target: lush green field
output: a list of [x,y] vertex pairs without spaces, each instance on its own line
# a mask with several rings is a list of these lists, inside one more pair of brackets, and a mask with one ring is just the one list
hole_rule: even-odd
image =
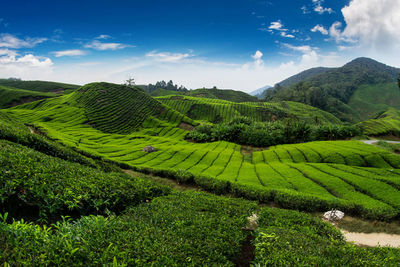
[[[333,208],[371,219],[388,220],[398,218],[400,211],[400,157],[387,150],[357,141],[326,141],[305,143],[244,150],[241,146],[230,142],[192,143],[185,141],[187,131],[176,126],[196,122],[182,114],[191,114],[187,111],[175,110],[133,88],[98,83],[85,86],[71,94],[39,101],[0,111],[0,194],[0,264],[7,266],[49,265],[106,266],[159,266],[238,266],[238,259],[250,261],[256,266],[302,265],[307,266],[399,266],[400,250],[385,248],[361,248],[345,243],[341,234],[330,225],[308,215],[293,211],[259,207],[253,200],[265,203],[273,202],[280,207],[308,211],[324,211]],[[122,167],[176,179],[180,182],[191,183],[211,192],[246,198],[247,200],[190,191],[179,193],[166,186],[142,178],[125,175],[113,162]],[[311,110],[290,102],[269,104],[274,108],[289,106],[292,112],[306,116]],[[258,214],[258,229],[248,231],[248,216]],[[242,109],[250,115],[261,106],[270,105],[245,103]],[[231,102],[216,100],[204,101],[225,107],[219,111],[225,116],[231,112],[223,111]],[[254,255],[243,255],[243,251],[252,250],[249,240],[254,235]],[[157,150],[151,153],[144,152],[143,148],[150,145]],[[204,116],[206,122],[211,117]]]
[[389,108],[388,110],[380,115],[375,119],[371,119],[364,121],[359,124],[364,130],[366,134],[374,136],[391,135],[400,136],[400,110],[392,108]]
[[22,104],[25,102],[31,102],[37,100],[56,96],[56,93],[31,91],[27,90],[3,86],[0,85],[0,108],[5,108],[13,106],[20,104]]
[[0,79],[0,86],[3,86],[16,88],[30,91],[45,92],[51,92],[60,94],[61,93],[66,93],[71,92],[76,89],[80,87],[79,85],[68,84],[55,82],[45,81],[32,81],[16,80],[4,79]]
[[213,123],[220,122],[227,122],[238,116],[244,116],[249,117],[257,121],[265,121],[276,120],[289,117],[292,118],[296,118],[315,123],[315,122],[340,124],[341,123],[337,118],[330,114],[313,107],[294,102],[253,102],[235,103],[223,100],[183,96],[165,96],[155,98],[166,105],[195,120],[199,120]]
[[398,266],[400,263],[400,250],[391,248],[361,248],[345,243],[339,231],[332,226],[322,222],[320,220],[305,214],[287,210],[264,208],[259,213],[259,227],[256,232],[254,265],[257,266]]
[[384,111],[391,107],[396,108],[400,108],[400,91],[398,87],[397,83],[393,82],[392,83],[388,83],[372,85],[362,85],[357,88],[352,96],[349,101],[348,105],[354,109],[358,111],[362,119],[366,120],[367,119],[373,118],[376,113]]
[[[302,144],[277,146],[261,152],[254,152],[250,157],[242,155],[240,146],[227,142],[217,142],[200,144],[184,141],[187,131],[175,127],[180,121],[168,124],[159,124],[157,128],[143,128],[139,131],[126,135],[105,133],[88,125],[84,109],[68,104],[76,96],[72,95],[17,107],[6,111],[26,121],[32,122],[52,138],[65,144],[118,163],[123,166],[175,178],[181,181],[193,182],[211,191],[223,193],[230,193],[266,202],[273,201],[284,207],[308,210],[323,210],[335,207],[356,214],[372,218],[387,219],[396,217],[399,213],[400,194],[399,189],[400,172],[394,169],[400,168],[400,158],[385,150],[354,141],[317,142]],[[152,153],[143,152],[142,148],[149,145],[155,147],[157,151]]]

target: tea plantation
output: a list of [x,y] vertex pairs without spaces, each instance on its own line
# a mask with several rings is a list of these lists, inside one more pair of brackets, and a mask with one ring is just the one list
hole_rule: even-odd
[[[387,150],[357,141],[325,141],[279,145],[266,148],[245,148],[237,144],[224,141],[205,143],[188,142],[185,138],[190,128],[202,122],[226,121],[238,115],[251,116],[260,121],[294,116],[305,119],[337,123],[335,116],[294,102],[269,103],[234,103],[222,100],[177,96],[153,98],[137,88],[101,83],[94,83],[82,87],[70,94],[0,110],[0,263],[13,265],[148,266],[197,266],[202,265],[241,266],[243,258],[257,266],[306,265],[330,266],[347,265],[358,266],[399,265],[399,250],[379,248],[359,248],[345,242],[340,232],[320,220],[299,212],[258,206],[258,203],[274,203],[282,208],[312,212],[336,208],[359,217],[381,220],[397,220],[400,214],[400,157]],[[181,192],[140,177],[125,175],[121,169],[131,169],[144,173],[173,179],[205,191],[226,196],[218,196],[203,192]],[[248,217],[258,213],[258,229],[247,230]],[[155,147],[155,151],[151,153],[142,150],[147,146]],[[252,250],[251,255],[244,255],[246,248]]]

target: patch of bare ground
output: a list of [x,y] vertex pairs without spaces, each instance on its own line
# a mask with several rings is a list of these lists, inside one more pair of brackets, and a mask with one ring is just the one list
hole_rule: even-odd
[[185,130],[189,131],[193,131],[195,127],[193,125],[183,122],[181,122],[178,127]]
[[384,247],[389,247],[400,248],[400,235],[395,235],[383,233],[361,233],[349,232],[342,230],[342,232],[347,242],[352,242],[358,245],[363,246],[375,247],[379,246]]

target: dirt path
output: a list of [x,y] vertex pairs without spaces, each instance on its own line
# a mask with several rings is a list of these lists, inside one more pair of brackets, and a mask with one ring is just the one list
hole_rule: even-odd
[[380,246],[384,247],[385,246],[395,247],[400,248],[400,235],[395,235],[383,233],[357,233],[349,232],[342,230],[342,232],[348,242],[353,242],[358,245],[363,245],[373,247]]
[[[382,140],[361,140],[363,141],[361,142],[364,142],[366,144],[374,144],[380,141]],[[383,140],[381,141],[384,141],[388,143],[395,144],[400,144],[400,141],[389,141]]]

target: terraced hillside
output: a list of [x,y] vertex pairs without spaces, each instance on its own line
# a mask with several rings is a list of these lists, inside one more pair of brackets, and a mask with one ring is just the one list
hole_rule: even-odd
[[32,91],[3,86],[0,86],[0,108],[6,108],[10,107],[29,102],[31,102],[42,99],[56,96],[56,94],[55,93],[43,92]]
[[4,79],[0,79],[0,108],[5,108],[27,103],[46,98],[54,97],[65,93],[69,93],[78,88],[78,85],[73,85],[53,82],[39,81],[27,81]]
[[[229,193],[266,202],[272,201],[284,207],[308,210],[324,210],[335,207],[351,213],[371,218],[388,219],[398,216],[400,199],[400,158],[388,151],[370,146],[357,141],[320,142],[272,147],[268,150],[244,154],[240,146],[229,142],[197,143],[190,143],[184,140],[187,131],[177,128],[178,120],[169,119],[163,123],[149,124],[138,131],[127,134],[108,133],[87,124],[85,98],[79,99],[80,94],[89,93],[95,88],[91,84],[86,90],[79,93],[39,102],[28,104],[3,111],[33,124],[43,132],[65,144],[86,152],[118,163],[123,166],[168,177],[174,177],[180,181],[193,182],[208,190],[221,193]],[[115,107],[103,116],[118,116],[119,107]],[[157,152],[150,153],[144,152],[143,148],[150,145],[155,148]],[[118,120],[113,120],[118,127],[124,127],[126,121],[121,118],[118,125]],[[72,104],[75,101],[83,101],[78,105]],[[113,115],[112,110],[116,110],[117,115]],[[97,94],[113,95],[101,92]],[[116,106],[121,101],[114,101]]]
[[57,118],[62,118],[66,119],[75,118],[80,122],[107,133],[129,133],[141,127],[151,127],[176,126],[183,121],[189,123],[193,123],[190,119],[176,111],[171,109],[149,96],[138,88],[132,88],[120,85],[104,83],[94,83],[83,86],[77,91],[71,94],[47,101],[42,101],[24,105],[22,109],[34,109],[39,121],[51,121]]
[[0,85],[3,86],[16,88],[25,90],[41,92],[51,92],[60,94],[63,93],[68,93],[80,87],[79,85],[68,84],[56,82],[46,81],[30,81],[6,79],[0,79]]
[[400,110],[392,108],[389,108],[388,110],[380,115],[376,118],[367,120],[360,123],[359,125],[364,128],[366,134],[370,135],[375,136],[389,135],[400,136]]
[[[345,243],[339,231],[315,218],[298,212],[265,207],[258,210],[256,203],[237,199],[219,197],[197,192],[178,193],[140,178],[133,178],[120,173],[105,173],[98,170],[45,155],[34,150],[11,142],[0,140],[0,160],[4,172],[0,179],[7,186],[0,192],[2,199],[1,212],[7,211],[0,222],[0,263],[16,264],[25,263],[43,265],[64,265],[71,262],[89,266],[104,264],[119,264],[156,263],[162,265],[172,264],[186,266],[210,264],[233,266],[242,256],[240,250],[248,232],[242,230],[248,223],[246,218],[252,213],[259,212],[259,228],[255,232],[255,263],[262,264],[268,262],[294,264],[300,260],[303,264],[319,262],[323,267],[332,264],[378,263],[385,259],[392,264],[397,264],[399,251],[394,249],[359,248]],[[45,221],[57,220],[59,215],[84,215],[74,220],[59,220],[52,225],[51,232]],[[33,219],[40,218],[40,226],[17,218]],[[19,196],[20,203],[15,203],[15,193]],[[299,258],[289,257],[296,252]],[[307,242],[308,246],[297,245]],[[269,239],[277,235],[281,237]],[[159,255],[161,249],[163,254]]]
[[186,93],[186,95],[196,97],[207,98],[225,100],[233,102],[257,102],[258,100],[257,98],[246,93],[241,91],[237,91],[229,89],[218,89],[214,88],[210,89],[202,88],[204,89],[199,89],[191,90]]
[[400,109],[400,91],[396,82],[383,84],[373,85],[362,85],[357,88],[352,96],[349,101],[348,105],[352,108],[358,111],[362,119],[366,120],[374,117],[378,112],[382,112],[389,109],[391,107],[398,109]]
[[165,96],[163,97],[157,97],[156,99],[168,106],[195,120],[200,120],[213,123],[229,121],[238,116],[245,116],[250,117],[257,121],[267,121],[280,119],[289,117],[296,118],[311,122],[316,122],[338,124],[341,122],[336,117],[326,112],[320,110],[316,108],[299,103],[287,101],[281,102],[251,102],[237,103],[216,99],[207,99],[185,96]]

